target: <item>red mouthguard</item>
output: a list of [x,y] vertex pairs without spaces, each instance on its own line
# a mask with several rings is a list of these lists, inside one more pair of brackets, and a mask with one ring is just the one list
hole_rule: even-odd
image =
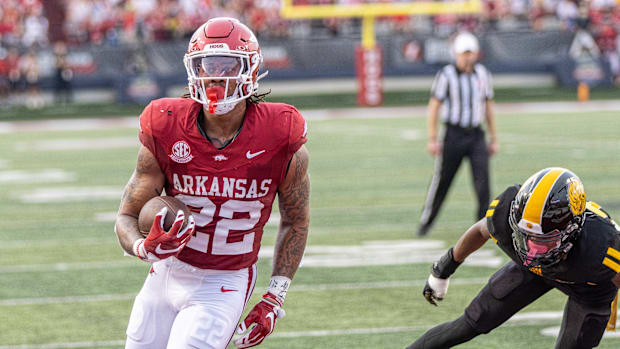
[[216,86],[212,87],[208,87],[206,90],[207,97],[209,101],[209,113],[214,113],[216,108],[215,104],[219,99],[223,99],[224,97],[224,88],[219,86]]

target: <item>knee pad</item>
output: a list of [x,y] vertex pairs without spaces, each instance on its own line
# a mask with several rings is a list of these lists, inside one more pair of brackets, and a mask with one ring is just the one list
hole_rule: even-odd
[[[135,300],[131,313],[128,326],[126,331],[128,347],[135,348],[165,348],[173,321],[176,314],[176,311],[168,306],[166,302],[161,298],[157,299],[139,294]],[[131,347],[128,343],[132,343]]]
[[519,286],[524,283],[525,276],[523,271],[517,266],[512,266],[503,270],[504,272],[494,274],[489,280],[490,292],[493,297],[498,300],[502,300],[510,294]]
[[488,318],[486,314],[496,312],[498,308],[502,306],[502,301],[523,283],[524,275],[522,271],[514,267],[507,266],[501,269],[490,278],[489,282],[472,301],[465,311],[466,316],[473,327],[479,330],[483,333],[487,333],[499,324],[490,324],[485,321]]
[[135,300],[131,313],[126,333],[128,340],[132,340],[134,342],[142,344],[151,344],[155,339],[156,333],[154,312],[150,306],[144,302],[142,298],[138,296]]
[[407,349],[445,348],[449,348],[468,341],[481,334],[469,325],[464,316],[462,316],[453,321],[436,326],[428,331],[414,343],[410,345]]
[[594,305],[580,304],[570,298],[565,308],[564,315],[559,337],[556,343],[556,348],[579,349],[589,349],[597,346],[601,339],[606,328],[607,322],[611,313],[611,309],[608,303]]
[[604,333],[608,320],[609,316],[602,315],[596,314],[588,314],[585,318],[582,324],[577,340],[579,348],[592,348],[598,346],[599,343]]
[[501,269],[492,276],[487,284],[472,301],[465,310],[465,315],[470,325],[478,331],[482,333],[487,333],[501,324],[526,305],[530,303],[546,292],[550,287],[546,286],[535,279],[533,274],[521,269],[521,267],[512,262]]

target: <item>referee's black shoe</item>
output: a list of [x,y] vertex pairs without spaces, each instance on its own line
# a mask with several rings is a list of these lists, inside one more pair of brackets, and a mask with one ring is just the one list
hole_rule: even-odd
[[428,225],[420,224],[416,233],[416,234],[418,237],[422,237],[427,235],[430,229],[430,228]]

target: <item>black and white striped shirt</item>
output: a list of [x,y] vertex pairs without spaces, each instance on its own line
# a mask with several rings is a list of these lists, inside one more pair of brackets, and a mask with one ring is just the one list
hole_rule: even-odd
[[491,74],[488,71],[482,64],[475,64],[473,73],[466,73],[458,71],[455,65],[451,64],[444,67],[437,74],[433,83],[431,91],[431,96],[436,98],[443,102],[441,114],[441,119],[444,123],[465,128],[472,128],[479,127],[484,119],[486,107],[486,101],[493,98],[493,90]]

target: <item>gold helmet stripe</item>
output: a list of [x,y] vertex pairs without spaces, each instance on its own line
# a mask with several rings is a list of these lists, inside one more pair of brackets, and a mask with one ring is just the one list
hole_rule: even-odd
[[540,225],[542,222],[542,217],[543,209],[553,186],[561,175],[563,174],[565,170],[561,168],[553,168],[542,177],[536,185],[526,204],[522,218],[527,221]]

